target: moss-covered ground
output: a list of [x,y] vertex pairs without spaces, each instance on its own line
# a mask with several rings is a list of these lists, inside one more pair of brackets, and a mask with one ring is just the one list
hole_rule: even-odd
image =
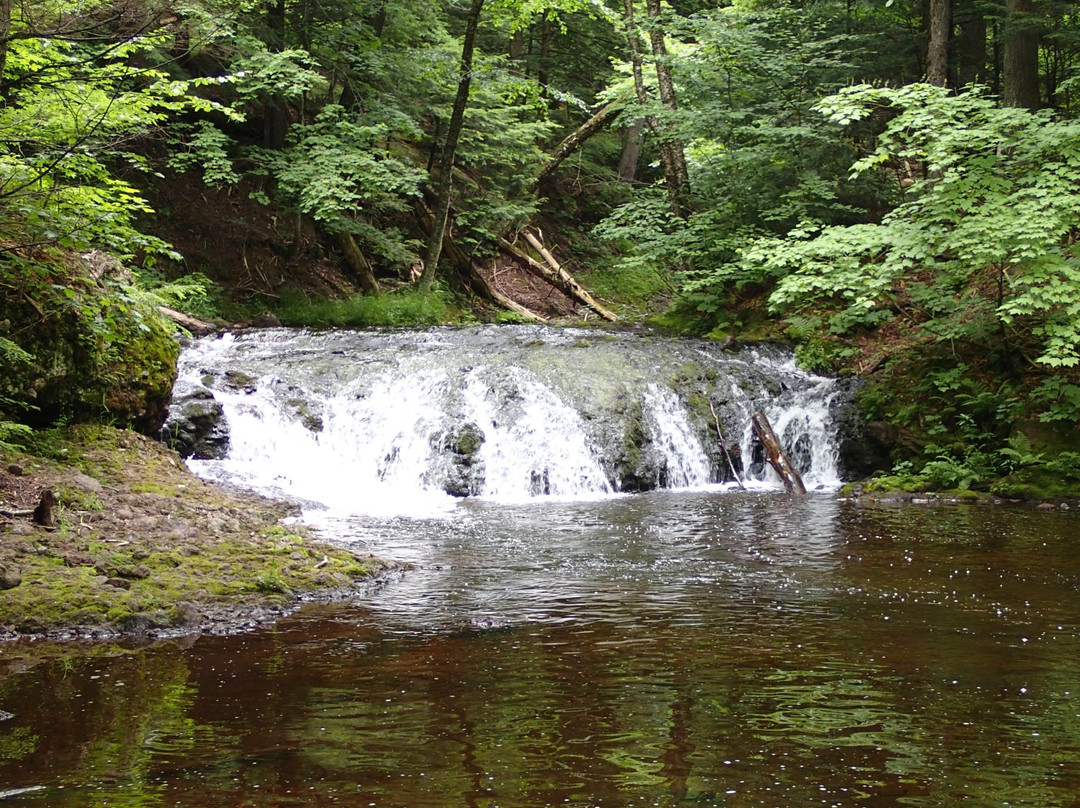
[[[241,624],[288,611],[303,597],[344,595],[355,591],[388,565],[317,541],[300,526],[282,524],[290,507],[251,494],[219,488],[192,475],[173,451],[136,433],[100,426],[80,426],[40,433],[29,451],[0,453],[0,511],[14,515],[0,516],[0,587],[0,636],[10,638],[25,634],[92,635],[157,632]],[[58,500],[53,526],[40,526],[18,512],[34,507],[47,487]]]

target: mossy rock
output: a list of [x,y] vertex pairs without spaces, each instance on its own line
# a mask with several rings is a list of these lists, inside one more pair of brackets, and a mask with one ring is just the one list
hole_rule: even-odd
[[66,421],[106,421],[154,435],[164,421],[175,375],[179,347],[170,327],[149,302],[140,301],[138,292],[123,275],[110,279],[92,275],[89,266],[72,256],[34,262],[19,260],[19,265],[0,268],[17,289],[0,297],[0,334],[31,356],[30,361],[12,363],[0,380],[0,396],[14,403],[12,413],[33,426],[45,426]]

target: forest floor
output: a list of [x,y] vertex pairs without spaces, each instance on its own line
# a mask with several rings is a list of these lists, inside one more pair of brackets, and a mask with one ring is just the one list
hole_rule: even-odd
[[[0,513],[0,557],[0,640],[32,635],[62,638],[173,634],[253,628],[295,609],[302,600],[346,598],[368,590],[392,565],[317,541],[300,526],[284,524],[291,506],[208,483],[191,474],[173,450],[144,436],[110,427],[85,425],[46,432],[37,439],[34,453],[0,452]],[[36,507],[46,489],[52,491],[57,502],[51,525],[40,525],[21,512]]]

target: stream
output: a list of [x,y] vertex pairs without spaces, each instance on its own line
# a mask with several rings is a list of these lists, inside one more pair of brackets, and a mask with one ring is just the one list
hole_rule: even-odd
[[[538,330],[474,330],[314,335],[286,330],[197,342],[184,352],[182,385],[209,389],[229,420],[229,453],[190,463],[201,475],[304,501],[304,519],[346,545],[412,565],[357,601],[308,605],[271,627],[233,636],[203,635],[120,649],[80,645],[64,658],[23,666],[0,656],[0,801],[22,806],[450,807],[737,806],[1077,806],[1080,778],[1080,516],[1005,506],[861,505],[836,496],[843,460],[835,432],[844,393],[835,383],[796,371],[788,356],[762,349],[725,354],[697,343]],[[759,461],[739,421],[749,408],[766,408],[813,490],[806,498],[789,497]],[[728,477],[695,392],[722,403],[717,416],[743,463],[743,489]]]

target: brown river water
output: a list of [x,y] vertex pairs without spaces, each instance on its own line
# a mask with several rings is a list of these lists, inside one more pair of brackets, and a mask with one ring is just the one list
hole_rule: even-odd
[[0,722],[0,801],[19,806],[270,807],[774,806],[1080,806],[1080,513],[987,506],[860,506],[823,493],[798,501],[778,492],[699,491],[512,505],[475,501],[438,520],[375,519],[327,526],[363,548],[416,566],[359,602],[308,607],[274,626],[243,635],[190,637],[107,656],[91,646],[0,678],[0,709],[14,716]]

